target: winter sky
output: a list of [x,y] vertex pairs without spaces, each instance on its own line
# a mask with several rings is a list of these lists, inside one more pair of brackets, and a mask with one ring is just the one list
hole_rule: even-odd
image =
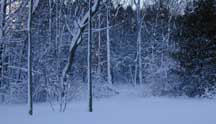
[[[184,14],[184,10],[187,2],[191,1],[193,0],[175,0],[171,1],[170,5],[171,7],[169,8],[173,9],[173,11],[178,13],[179,14]],[[132,6],[133,9],[136,9],[136,7],[134,3],[134,0],[112,0],[114,4],[115,5],[119,4],[123,5],[124,8],[127,8],[128,6]],[[149,5],[153,4],[158,0],[141,0],[140,5],[141,3],[141,8],[144,8]]]

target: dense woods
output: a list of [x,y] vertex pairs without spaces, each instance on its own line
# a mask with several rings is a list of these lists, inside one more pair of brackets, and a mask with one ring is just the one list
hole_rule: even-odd
[[59,103],[60,107],[60,111],[65,111],[68,101],[78,99],[89,90],[88,94],[92,95],[91,82],[93,90],[93,98],[99,98],[106,97],[120,93],[116,88],[116,86],[126,85],[132,88],[138,88],[144,95],[149,94],[153,96],[171,96],[210,97],[216,93],[216,5],[215,0],[178,1],[168,0],[154,0],[150,2],[139,0],[132,1],[126,4],[122,1],[102,0],[25,0],[1,0],[0,19],[0,102],[5,103],[25,103],[28,99],[28,92],[32,92],[29,97],[32,96],[33,102],[49,102],[51,106],[55,103]]

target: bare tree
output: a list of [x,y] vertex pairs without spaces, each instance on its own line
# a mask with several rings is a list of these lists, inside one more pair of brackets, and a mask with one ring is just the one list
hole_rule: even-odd
[[[98,31],[98,49],[97,53],[98,59],[98,65],[97,70],[98,76],[101,76],[101,31]],[[101,28],[101,14],[99,14],[98,19],[98,28]]]
[[[5,28],[5,24],[6,8],[6,0],[1,0],[1,4],[0,17],[0,59],[1,57],[0,62],[0,91],[1,89],[1,88],[5,88],[5,84],[3,82],[4,66],[3,68],[4,64],[3,65],[4,61],[4,42]],[[4,93],[2,93],[2,101],[4,101]]]
[[71,30],[69,26],[66,26],[67,29],[71,34],[73,38],[72,39],[69,51],[69,55],[68,60],[62,72],[61,79],[61,92],[60,96],[62,100],[60,100],[64,103],[62,104],[66,104],[67,100],[66,99],[67,91],[66,93],[67,85],[67,78],[68,78],[67,74],[69,71],[74,61],[75,51],[76,53],[77,48],[81,42],[82,41],[82,37],[81,37],[85,31],[85,30],[87,27],[86,23],[87,25],[89,18],[89,14],[91,10],[91,16],[93,16],[97,11],[101,0],[94,0],[94,4],[92,6],[91,4],[91,9],[88,10],[88,12],[85,13],[83,17],[76,17],[78,18],[74,20],[73,27],[77,27]]
[[32,20],[32,16],[33,4],[33,0],[30,0],[29,3],[29,9],[28,24],[28,30],[27,28],[28,32],[28,97],[29,113],[28,111],[29,115],[33,115],[33,98],[32,91],[33,93],[32,89],[33,91],[32,80],[32,34],[31,30]]
[[53,4],[52,0],[49,0],[49,42],[53,41],[52,40],[52,2]]
[[108,84],[111,85],[113,84],[112,80],[111,65],[111,57],[110,53],[111,55],[110,46],[110,22],[109,18],[110,14],[110,9],[111,3],[110,2],[112,1],[108,0],[107,11],[106,18],[107,16],[106,20],[107,18],[106,22],[107,20],[106,36],[107,34],[106,38],[107,36],[107,74],[108,78],[107,76],[108,80]]
[[136,81],[137,77],[137,72],[138,70],[139,84],[142,84],[143,83],[143,79],[142,75],[143,77],[142,68],[142,46],[141,42],[142,38],[141,39],[142,35],[141,37],[142,32],[141,13],[141,1],[139,0],[135,1],[137,0],[134,0],[135,5],[136,5],[137,21],[137,53],[136,58],[135,62],[136,60],[135,73],[135,78],[134,82],[135,81],[134,83],[135,87],[137,83]]
[[89,99],[88,97],[89,102],[88,100],[89,106],[89,112],[92,112],[93,111],[93,107],[92,103],[93,105],[92,101],[93,103],[92,98],[92,87],[91,72],[91,49],[92,33],[92,26],[91,21],[92,21],[91,17],[92,19],[92,14],[91,5],[92,7],[91,2],[91,0],[89,0],[89,12],[88,27],[88,55],[87,59],[88,67],[87,75],[88,81],[88,87]]

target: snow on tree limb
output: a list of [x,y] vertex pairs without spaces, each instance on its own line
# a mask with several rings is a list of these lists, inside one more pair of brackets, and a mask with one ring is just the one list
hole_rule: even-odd
[[[70,51],[68,61],[62,73],[62,77],[63,79],[67,77],[65,77],[66,75],[66,74],[70,68],[72,64],[74,55],[74,53],[78,45],[80,44],[81,40],[81,36],[84,32],[85,29],[87,25],[85,24],[87,23],[89,14],[88,15],[89,11],[88,11],[81,20],[78,21],[78,26],[79,28],[73,36],[73,39],[72,39],[69,51]],[[94,15],[98,9],[99,5],[99,4],[101,0],[95,0],[94,5],[92,7],[92,15]],[[69,28],[68,26],[65,27]],[[70,32],[72,32],[71,30]]]
[[[74,29],[75,31],[68,29],[70,33],[74,33],[71,43],[69,51],[69,55],[68,60],[63,70],[61,80],[61,90],[60,94],[59,94],[61,98],[60,101],[60,111],[64,112],[66,107],[66,94],[67,96],[66,86],[67,74],[73,62],[74,58],[75,52],[78,46],[81,42],[81,37],[85,30],[87,26],[86,24],[88,21],[89,15],[89,11],[87,11],[83,18],[76,23],[75,22],[77,28]],[[99,4],[101,0],[95,0],[95,1],[91,9],[92,13],[92,17],[96,12],[98,10]],[[69,28],[69,26],[66,26],[66,28]],[[64,105],[64,106],[62,109],[62,105]]]

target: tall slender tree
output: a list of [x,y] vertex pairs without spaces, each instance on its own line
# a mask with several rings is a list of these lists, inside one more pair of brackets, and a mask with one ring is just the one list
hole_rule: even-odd
[[[1,0],[1,4],[0,17],[0,88],[3,87],[5,87],[3,79],[4,70],[4,66],[3,68],[4,65],[3,62],[4,64],[4,43],[5,27],[5,23],[6,7],[6,0]],[[4,101],[4,95],[2,95],[2,101]]]
[[33,88],[32,83],[32,33],[31,29],[32,21],[32,16],[33,4],[33,0],[30,0],[29,3],[29,9],[28,24],[28,99],[29,113],[28,111],[29,115],[33,115],[33,96],[32,92]]
[[92,23],[91,25],[92,17],[91,0],[89,0],[89,12],[88,27],[88,54],[87,58],[88,68],[87,74],[88,82],[88,90],[89,96],[88,101],[89,99],[88,103],[89,101],[88,105],[89,103],[89,112],[92,112],[93,110],[93,105],[92,94],[93,96],[92,91],[92,87],[91,72],[91,50],[92,34]]
[[[99,31],[98,34],[98,52],[97,50],[98,54],[98,63],[97,72],[100,77],[101,75],[101,31]],[[98,28],[101,28],[101,14],[99,14],[98,19]]]
[[49,42],[53,41],[52,40],[52,0],[49,0]]
[[137,75],[137,71],[138,69],[139,84],[142,84],[143,82],[142,66],[142,46],[141,42],[142,38],[141,39],[142,35],[141,37],[142,31],[141,15],[141,1],[139,0],[137,1],[135,0],[136,10],[137,16],[137,20],[136,18],[137,22],[137,52],[135,72],[135,80],[134,85],[136,85],[137,81],[136,83]]
[[110,19],[109,21],[110,11],[111,1],[110,0],[106,1],[108,2],[107,7],[106,22],[107,20],[106,36],[107,34],[106,38],[107,36],[107,71],[108,81],[109,85],[112,85],[113,84],[112,80],[111,65],[111,58],[110,43]]

